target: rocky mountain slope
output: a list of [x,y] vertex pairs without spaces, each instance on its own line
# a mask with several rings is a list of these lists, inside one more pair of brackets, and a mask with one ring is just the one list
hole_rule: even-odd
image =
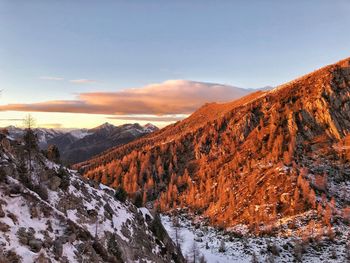
[[[106,150],[132,141],[140,137],[158,130],[156,126],[149,124],[142,126],[136,123],[134,124],[128,124],[117,126],[107,123],[106,123],[92,129],[76,129],[67,131],[65,130],[60,130],[40,128],[34,129],[38,139],[40,149],[47,149],[49,145],[56,145],[60,151],[61,155],[61,160],[66,164],[71,164],[84,161],[92,157],[101,153]],[[24,131],[23,129],[12,127],[7,128],[10,134],[14,138],[19,138],[23,137]]]
[[[106,122],[105,124],[89,130],[89,134],[81,139],[77,140],[70,144],[64,145],[58,148],[62,151],[63,161],[70,163],[75,163],[83,161],[88,159],[96,155],[101,153],[106,150],[132,141],[143,136],[158,130],[158,128],[150,124],[143,126],[136,123],[134,124],[126,124],[118,126],[113,125]],[[48,143],[55,144],[57,140],[53,140]]]
[[[228,228],[243,225],[252,233],[259,234],[270,233],[281,233],[281,219],[290,218],[284,226],[291,230],[297,225],[294,221],[301,215],[313,214],[303,224],[315,224],[320,233],[324,233],[324,229],[332,230],[332,225],[338,223],[347,224],[349,219],[350,189],[350,144],[350,59],[345,59],[335,64],[330,65],[269,91],[260,91],[226,104],[213,103],[205,105],[186,119],[128,144],[111,150],[97,157],[76,166],[87,177],[114,187],[124,187],[131,197],[142,195],[144,202],[152,202],[164,212],[179,207],[206,217],[210,224]],[[300,236],[307,234],[301,228],[295,229],[293,234]],[[285,236],[292,232],[284,231]]]
[[[158,217],[153,217],[146,208],[137,208],[127,201],[121,202],[116,199],[114,190],[103,185],[87,181],[74,171],[65,168],[50,161],[33,148],[29,156],[29,147],[13,140],[5,134],[0,134],[0,262],[124,262],[184,262],[182,257],[163,228]],[[32,169],[28,164],[30,160]]]

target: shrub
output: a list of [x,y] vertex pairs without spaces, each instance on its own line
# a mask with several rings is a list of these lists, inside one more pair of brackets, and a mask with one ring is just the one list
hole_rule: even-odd
[[6,175],[7,177],[5,170],[2,168],[0,168],[0,182],[5,182],[6,180]]
[[159,214],[157,213],[154,217],[154,219],[151,224],[151,229],[152,231],[159,240],[163,241],[166,235],[166,231],[163,226],[161,222],[161,220]]
[[127,198],[127,193],[123,187],[118,187],[115,192],[115,198],[120,201],[123,202],[125,202]]
[[293,252],[294,258],[296,262],[302,262],[302,256],[304,251],[303,244],[299,242],[296,242],[294,247]]
[[0,263],[7,263],[9,262],[14,263],[18,263],[22,262],[22,258],[18,255],[17,255],[15,251],[11,250],[10,251],[6,251],[1,253],[0,258]]
[[40,184],[38,185],[34,185],[33,189],[32,190],[38,194],[44,201],[47,201],[48,199],[48,193],[47,189],[45,185]]
[[116,237],[115,234],[112,234],[111,238],[108,240],[107,245],[108,252],[110,253],[118,259],[121,259],[121,253],[119,249],[118,244],[116,241]]
[[269,252],[274,255],[277,256],[281,255],[280,254],[280,251],[278,247],[274,244],[269,243],[267,246],[267,248],[268,252]]
[[67,191],[70,184],[70,177],[68,173],[61,167],[58,172],[57,175],[57,176],[61,178],[61,182],[59,186],[63,191]]
[[58,147],[55,145],[49,145],[48,149],[47,150],[47,158],[51,161],[56,162],[54,163],[59,163],[60,161],[60,153]]
[[140,193],[137,193],[134,200],[134,205],[139,208],[140,207],[142,207],[143,203],[143,199]]
[[226,250],[226,246],[224,240],[221,240],[219,250],[220,253],[224,253]]

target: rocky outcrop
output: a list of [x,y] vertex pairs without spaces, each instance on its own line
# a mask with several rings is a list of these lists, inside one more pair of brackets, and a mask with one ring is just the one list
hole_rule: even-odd
[[114,190],[102,185],[91,184],[74,171],[65,168],[49,161],[41,154],[33,150],[32,155],[32,171],[28,170],[27,163],[28,156],[23,145],[18,145],[9,138],[4,138],[6,145],[11,145],[12,153],[0,146],[0,242],[1,252],[0,259],[6,262],[138,262],[184,262],[181,252],[176,249],[173,243],[159,238],[152,229],[153,217],[147,222],[142,209],[137,208],[128,202],[123,203],[114,198]]

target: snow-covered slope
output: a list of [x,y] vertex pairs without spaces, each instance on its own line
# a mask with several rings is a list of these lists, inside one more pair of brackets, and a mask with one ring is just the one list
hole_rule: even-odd
[[[167,215],[162,215],[162,222],[171,237],[175,240],[175,236],[180,242],[182,252],[190,262],[193,262],[193,256],[195,251],[197,259],[202,255],[208,263],[239,263],[262,262],[303,262],[307,263],[324,262],[350,262],[350,252],[349,227],[343,224],[338,225],[332,229],[335,237],[319,237],[319,230],[315,229],[311,230],[311,237],[303,238],[298,237],[297,231],[309,231],[307,225],[303,224],[304,218],[315,216],[311,213],[307,213],[296,218],[290,218],[285,220],[283,228],[295,221],[297,230],[289,235],[281,233],[276,235],[264,236],[259,237],[246,234],[246,229],[242,226],[238,226],[233,229],[222,230],[206,225],[205,220],[199,216],[195,221],[190,220],[185,214],[176,217],[176,226],[174,223],[174,217]],[[321,231],[328,232],[327,227]]]
[[[41,128],[38,128],[34,129],[36,135],[37,135],[39,147],[42,148],[46,148],[50,140],[65,133],[64,131],[52,129]],[[24,133],[24,129],[13,126],[9,126],[5,128],[9,133],[12,138],[18,139],[23,137]]]
[[145,208],[139,209],[128,202],[123,203],[117,200],[113,189],[87,181],[74,171],[59,166],[51,162],[38,152],[32,152],[32,171],[29,171],[27,155],[23,146],[0,133],[0,262],[137,262],[183,262],[182,256],[177,252],[166,232],[160,237],[156,228],[162,228]]

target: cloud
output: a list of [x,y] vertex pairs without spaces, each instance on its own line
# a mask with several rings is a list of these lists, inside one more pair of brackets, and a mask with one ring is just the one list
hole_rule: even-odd
[[12,118],[9,118],[5,119],[0,119],[0,121],[22,121],[25,119]]
[[55,129],[59,129],[63,128],[63,125],[60,123],[44,123],[46,124],[41,124],[38,126],[42,127]]
[[169,80],[162,83],[148,85],[141,88],[135,88],[112,92],[92,92],[79,94],[75,100],[62,100],[50,101],[28,104],[9,104],[0,106],[0,110],[5,111],[21,111],[54,112],[86,113],[97,114],[130,115],[158,115],[189,114],[207,102],[225,102],[233,100],[248,94],[251,90],[242,89],[227,85],[181,80]]
[[84,84],[97,83],[97,82],[96,80],[86,79],[76,79],[74,80],[70,80],[71,83],[80,84]]
[[64,78],[51,76],[42,76],[38,78],[42,80],[46,80],[59,81],[64,80]]
[[178,121],[183,119],[188,116],[186,115],[172,115],[158,116],[154,116],[150,115],[146,116],[135,115],[129,116],[118,115],[118,116],[107,117],[107,119],[116,120],[135,121],[139,121],[158,122],[173,122]]

